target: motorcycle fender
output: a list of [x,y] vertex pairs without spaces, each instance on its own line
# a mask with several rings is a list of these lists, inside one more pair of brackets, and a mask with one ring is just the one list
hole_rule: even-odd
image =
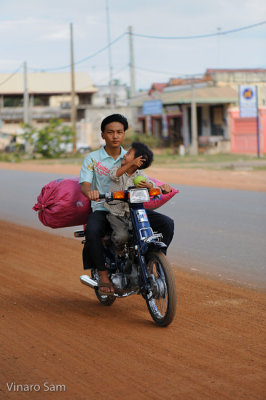
[[164,242],[157,241],[156,242],[144,243],[142,247],[141,248],[141,254],[144,255],[149,251],[153,250],[157,250],[162,249],[167,247]]
[[155,241],[157,242],[152,242],[148,243],[148,250],[152,250],[165,248],[167,247],[166,244],[160,241]]

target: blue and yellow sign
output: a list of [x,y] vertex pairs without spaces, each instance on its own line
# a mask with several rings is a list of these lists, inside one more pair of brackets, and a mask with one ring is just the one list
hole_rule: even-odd
[[246,88],[243,93],[244,98],[248,100],[252,99],[252,98],[254,95],[253,90],[249,87],[250,88]]
[[257,117],[257,86],[253,85],[239,85],[239,101],[240,117]]
[[162,101],[160,100],[153,100],[149,101],[144,101],[143,103],[142,110],[142,114],[145,115],[161,115],[162,113]]

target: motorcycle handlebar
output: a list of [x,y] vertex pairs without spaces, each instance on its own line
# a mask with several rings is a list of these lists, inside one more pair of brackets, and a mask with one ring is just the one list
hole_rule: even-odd
[[[128,191],[128,190],[123,191],[123,190],[121,191],[109,192],[105,194],[99,194],[99,199],[105,199],[108,203],[108,201],[117,200],[127,201],[128,197],[127,195]],[[157,196],[162,193],[161,192],[160,188],[150,188],[149,191],[150,196]]]
[[99,199],[104,199],[108,202],[114,200],[126,200],[127,198],[126,194],[128,192],[126,191],[116,191],[114,192],[109,192],[105,194],[99,194]]

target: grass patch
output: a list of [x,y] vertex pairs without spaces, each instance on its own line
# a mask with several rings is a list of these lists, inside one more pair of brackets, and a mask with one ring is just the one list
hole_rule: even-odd
[[0,155],[0,162],[6,162],[17,163],[22,161],[23,160],[21,154],[19,153],[7,153],[1,152]]
[[252,169],[258,171],[262,171],[266,170],[266,165],[256,165],[258,166],[253,166]]
[[34,155],[34,156],[30,158],[28,154],[24,153],[8,153],[0,152],[0,162],[9,162],[14,163],[14,162],[18,163],[20,162],[27,163],[27,162],[46,165],[61,164],[77,164],[77,165],[81,164],[86,154],[81,154],[77,153],[76,155],[70,154],[66,154],[56,158],[45,158],[39,155]]
[[182,165],[189,164],[207,164],[234,163],[238,163],[251,161],[262,160],[266,160],[266,157],[264,156],[259,159],[255,156],[230,154],[214,154],[216,155],[201,154],[196,156],[186,155],[182,156],[175,154],[171,154],[171,150],[167,149],[166,151],[160,154],[155,154],[155,162],[158,164],[178,164]]
[[[187,155],[181,156],[178,154],[173,154],[171,149],[159,150],[154,150],[154,161],[152,166],[156,167],[179,168],[192,168],[217,169],[236,170],[234,169],[249,167],[254,170],[266,170],[266,155],[258,158],[254,155],[222,154],[209,155],[207,154],[200,154],[196,156]],[[59,164],[66,165],[68,164],[81,166],[84,158],[86,157],[87,153],[83,154],[66,154],[56,158],[50,158],[46,159],[40,156],[35,156],[29,159],[28,155],[23,153],[0,153],[0,162],[9,162],[16,163],[25,162],[47,165]]]

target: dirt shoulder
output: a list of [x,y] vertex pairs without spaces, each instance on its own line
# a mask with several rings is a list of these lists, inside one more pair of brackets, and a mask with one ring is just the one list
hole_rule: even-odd
[[[162,181],[178,185],[185,185],[200,186],[246,190],[259,191],[266,192],[266,171],[244,169],[238,170],[216,170],[212,169],[208,170],[201,168],[186,168],[174,167],[170,168],[165,166],[159,167],[155,166],[148,169],[147,174]],[[25,163],[8,163],[0,162],[0,169],[19,170],[26,171],[45,172],[54,173],[60,176],[60,174],[71,174],[77,176],[79,175],[81,166],[79,165],[63,164],[40,164],[27,162]]]
[[[184,400],[243,399],[264,400],[266,396],[265,371],[265,293],[237,287],[203,278],[175,268],[174,272],[179,296],[176,320],[167,328],[159,328],[152,322],[143,299],[137,295],[118,300],[109,308],[99,304],[93,291],[79,282],[79,275],[83,273],[81,265],[81,246],[79,240],[63,238],[28,228],[0,221],[2,236],[0,245],[1,259],[0,263],[1,329],[0,399],[59,398],[70,400],[122,399],[137,400],[155,399]],[[38,396],[24,392],[14,393],[8,391],[7,384],[40,384],[40,392]],[[48,387],[53,389],[57,385],[65,385],[65,391],[55,394],[52,390],[44,392]]]

